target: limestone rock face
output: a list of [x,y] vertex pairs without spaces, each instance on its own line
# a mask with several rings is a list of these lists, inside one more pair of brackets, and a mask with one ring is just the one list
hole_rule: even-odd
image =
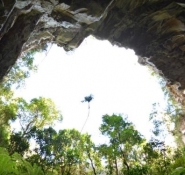
[[139,58],[140,64],[149,64],[154,67],[168,80],[169,84],[178,84],[179,92],[185,89],[185,4],[184,0],[115,0],[40,0],[0,0],[0,79],[7,74],[10,69],[22,52],[26,52],[30,49],[34,48],[47,42],[55,43],[67,50],[71,50],[78,47],[85,37],[91,34],[100,39],[104,39],[108,40],[113,44],[123,47],[134,49]]

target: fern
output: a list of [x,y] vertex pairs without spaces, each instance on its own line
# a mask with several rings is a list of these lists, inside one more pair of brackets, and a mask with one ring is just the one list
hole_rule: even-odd
[[179,167],[177,168],[173,171],[171,175],[185,175],[185,168],[183,167]]
[[10,156],[5,148],[1,148],[0,146],[0,175],[9,175],[7,174],[16,175],[44,175],[43,171],[42,171],[41,167],[40,167],[35,164],[33,166],[28,162],[20,155],[18,153],[14,153],[14,154]]
[[3,148],[0,148],[0,174],[4,175],[8,174],[17,175],[19,174],[18,170],[16,166],[16,162],[14,161],[12,161],[12,159],[8,154],[7,150]]

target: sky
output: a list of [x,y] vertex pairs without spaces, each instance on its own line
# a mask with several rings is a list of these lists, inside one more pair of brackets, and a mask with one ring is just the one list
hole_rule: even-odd
[[151,73],[146,66],[142,66],[136,61],[138,59],[133,50],[118,47],[112,45],[107,41],[101,41],[90,36],[84,40],[82,44],[76,49],[70,52],[66,52],[61,48],[53,44],[49,49],[47,53],[38,53],[35,58],[38,65],[38,69],[37,73],[32,73],[30,78],[26,79],[26,87],[16,90],[15,96],[21,96],[27,100],[41,96],[52,99],[55,103],[57,107],[61,110],[63,117],[62,123],[56,123],[55,129],[74,128],[81,131],[88,114],[88,104],[80,102],[85,98],[83,97],[93,94],[94,98],[90,104],[90,115],[84,128],[82,133],[88,132],[96,143],[99,143],[104,141],[99,131],[102,120],[102,116],[106,114],[127,114],[128,118],[145,137],[149,138],[150,134],[151,124],[149,121],[149,115],[152,110],[152,103],[159,103],[163,106],[165,105],[164,96],[156,77],[151,75]]

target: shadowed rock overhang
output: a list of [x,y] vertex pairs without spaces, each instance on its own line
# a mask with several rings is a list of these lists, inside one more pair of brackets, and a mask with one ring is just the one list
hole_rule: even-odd
[[173,84],[178,83],[181,93],[185,88],[185,5],[184,0],[102,0],[27,0],[0,0],[0,80],[6,75],[19,56],[24,52],[49,42],[55,43],[67,50],[71,50],[78,47],[85,37],[92,35],[99,39],[105,39],[119,46],[133,49],[139,57],[140,64],[149,64],[153,66],[168,80],[169,84]]

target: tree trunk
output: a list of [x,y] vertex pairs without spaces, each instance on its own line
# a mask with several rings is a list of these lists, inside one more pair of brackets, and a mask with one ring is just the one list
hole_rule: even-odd
[[60,172],[61,170],[61,175],[65,175],[65,164],[63,167],[61,164]]
[[96,173],[96,170],[94,166],[93,161],[91,157],[90,153],[87,147],[86,146],[87,152],[87,154],[89,159],[91,163],[91,166],[93,170],[94,175],[98,175]]
[[115,159],[115,165],[116,171],[116,175],[119,175],[118,167],[117,163],[117,159]]
[[126,161],[124,160],[123,159],[123,163],[126,167],[128,172],[129,172],[130,168]]

